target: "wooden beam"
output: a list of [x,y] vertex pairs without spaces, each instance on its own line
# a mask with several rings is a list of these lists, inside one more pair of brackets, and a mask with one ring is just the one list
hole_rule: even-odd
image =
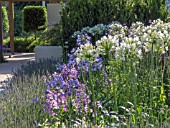
[[12,0],[10,0],[9,3],[9,23],[10,29],[9,27],[10,37],[10,50],[11,54],[14,54],[14,5]]

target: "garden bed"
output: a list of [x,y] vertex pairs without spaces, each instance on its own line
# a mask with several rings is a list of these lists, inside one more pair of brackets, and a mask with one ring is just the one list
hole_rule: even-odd
[[169,96],[170,92],[170,72],[169,61],[170,37],[170,24],[162,21],[158,19],[153,21],[147,26],[140,22],[133,23],[130,27],[114,22],[108,25],[99,24],[93,27],[88,27],[84,28],[80,31],[74,33],[72,37],[76,44],[76,47],[72,49],[68,56],[69,58],[68,63],[59,65],[52,70],[50,65],[55,63],[47,61],[47,63],[41,62],[38,64],[30,64],[17,72],[7,88],[5,96],[1,103],[4,108],[0,110],[2,116],[0,125],[8,127],[11,126],[34,127],[119,127],[123,128],[130,127],[169,127],[170,117],[170,100]]

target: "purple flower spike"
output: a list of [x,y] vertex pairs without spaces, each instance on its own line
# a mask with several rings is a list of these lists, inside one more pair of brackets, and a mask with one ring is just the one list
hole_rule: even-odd
[[38,103],[39,102],[39,98],[34,98],[33,97],[32,102],[34,102]]

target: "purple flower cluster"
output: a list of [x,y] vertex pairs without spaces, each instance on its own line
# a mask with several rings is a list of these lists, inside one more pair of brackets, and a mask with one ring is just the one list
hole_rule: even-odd
[[83,45],[87,43],[91,43],[91,38],[92,37],[88,36],[88,34],[80,34],[82,35],[78,35],[77,38],[77,44],[78,46]]
[[[80,34],[82,35],[78,35],[77,38],[77,45],[79,46],[89,43],[90,45],[91,41],[91,37],[89,36],[87,35],[89,34]],[[68,64],[67,64],[69,67],[73,67],[78,66],[76,62],[76,60],[74,56],[73,55],[75,52],[77,48],[73,48],[71,51],[71,54],[68,54],[69,60],[68,59]]]
[[106,71],[106,70],[103,69],[102,72],[103,77],[104,75],[104,81],[105,85],[111,85],[111,80],[110,80],[108,75]]
[[67,111],[67,106],[68,108],[67,103],[67,96],[64,91],[63,89],[58,89],[60,90],[56,89],[57,90],[48,88],[45,93],[46,93],[46,97],[47,97],[45,104],[45,111],[51,113],[52,116],[56,115],[55,110],[54,112],[55,108],[57,110],[61,109],[60,110],[64,109],[62,110]]
[[[45,91],[46,96],[45,109],[47,112],[51,113],[52,116],[56,115],[56,110],[61,110],[65,112],[69,109],[70,106],[69,105],[71,101],[72,103],[73,108],[75,108],[75,111],[84,112],[86,113],[88,110],[88,104],[91,102],[90,97],[90,96],[86,94],[86,89],[85,85],[80,83],[78,79],[78,70],[77,72],[76,68],[68,68],[66,64],[63,65],[58,68],[58,73],[56,72],[50,77],[46,85],[47,89]],[[70,98],[72,99],[70,102]]]
[[86,62],[80,61],[77,66],[77,68],[79,71],[83,71],[88,72],[90,67],[92,70],[92,71],[96,71],[101,69],[102,67],[102,61],[103,63],[102,58],[98,58],[95,63],[91,64],[90,62]]
[[8,48],[9,47],[0,45],[0,51],[3,51],[1,52],[6,53]]
[[[68,62],[67,66],[72,67],[77,67],[77,68],[80,72],[80,69],[84,71],[88,72],[88,68],[91,66],[91,67],[93,71],[100,70],[102,67],[102,63],[103,61],[101,57],[96,60],[96,62],[91,65],[90,65],[90,62],[88,62],[80,61],[77,65],[76,60],[73,54],[74,54],[77,48],[73,48],[71,51],[71,54],[68,54],[69,59]],[[88,35],[88,34],[80,34],[82,35],[78,35],[77,38],[77,45],[79,46],[89,43],[90,45],[91,41],[91,37],[89,36]]]
[[[61,65],[53,75],[49,77],[50,78],[45,77],[46,83],[46,88],[47,88],[44,93],[46,94],[45,111],[50,113],[52,116],[56,116],[61,113],[64,112],[64,113],[71,109],[73,111],[77,113],[77,115],[85,115],[88,113],[94,114],[93,106],[95,105],[99,107],[101,105],[99,101],[93,102],[91,100],[91,92],[87,92],[88,88],[89,87],[83,84],[84,83],[79,82],[79,75],[82,71],[87,73],[88,75],[89,69],[90,68],[92,68],[92,71],[100,70],[102,67],[102,58],[98,58],[95,63],[91,64],[90,62],[82,62],[76,63],[76,60],[74,56],[74,52],[76,51],[76,48],[73,48],[71,52],[72,53],[67,56],[69,56],[69,60],[67,64],[65,64]],[[81,34],[83,35],[78,35],[77,40],[77,44],[78,46],[83,45],[87,43],[90,43],[91,37],[86,34]]]
[[39,102],[39,98],[35,97],[37,98],[32,98],[32,102],[34,102],[38,103]]
[[97,59],[96,58],[96,62],[92,64],[89,62],[80,61],[77,65],[76,60],[71,53],[70,55],[69,53],[69,60],[67,64],[68,67],[76,67],[79,72],[84,71],[87,73],[88,73],[90,67],[91,69],[92,67],[92,71],[102,70],[100,69],[102,69],[102,65],[103,61],[101,57]]
[[76,112],[80,112],[77,114],[83,114],[81,113],[87,114],[85,113],[89,112],[90,108],[89,107],[90,102],[91,104],[90,95],[87,95],[86,90],[86,88],[84,84],[81,86],[81,88],[76,89],[76,91],[75,95],[76,95],[74,99],[72,99],[72,101],[74,108]]

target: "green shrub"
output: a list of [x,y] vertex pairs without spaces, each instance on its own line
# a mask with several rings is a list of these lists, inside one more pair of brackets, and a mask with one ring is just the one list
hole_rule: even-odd
[[21,36],[23,31],[22,27],[22,23],[23,13],[22,11],[25,6],[40,6],[43,4],[40,2],[15,2],[14,5],[14,35],[17,36]]
[[75,46],[75,45],[72,40],[71,36],[75,31],[79,31],[80,30],[84,27],[89,26],[91,27],[97,24],[104,23],[104,24],[108,24],[109,22],[116,21],[120,22],[122,24],[126,23],[129,27],[133,22],[139,21],[144,22],[142,23],[148,24],[150,20],[154,20],[159,18],[164,21],[167,21],[168,16],[168,12],[165,8],[165,0],[151,0],[153,1],[129,0],[127,3],[127,0],[106,0],[108,1],[100,0],[68,0],[66,4],[63,4],[63,7],[61,13],[61,22],[63,30],[63,32],[62,36],[64,40],[62,42],[68,41],[70,49]]
[[15,48],[16,51],[19,52],[29,52],[29,49],[26,48],[29,46],[29,43],[30,45],[33,40],[33,38],[29,37],[25,38],[21,37],[17,37],[19,38],[14,38]]
[[25,8],[24,6],[23,13],[24,16],[23,21],[23,30],[26,32],[32,32],[32,31],[34,32],[39,30],[43,30],[46,29],[47,25],[47,15],[46,8],[41,6],[26,6]]
[[37,33],[40,39],[41,40],[39,41],[44,43],[44,45],[57,46],[61,46],[62,44],[62,39],[63,41],[62,36],[62,28],[61,23],[58,23],[55,25],[56,26],[51,29],[43,32]]
[[[91,27],[99,23],[107,23],[113,21],[114,19],[113,15],[115,10],[114,9],[115,4],[113,4],[113,0],[107,0],[106,2],[102,2],[101,0],[98,1],[94,0],[93,1],[89,0],[78,0],[80,1],[74,0],[69,0],[63,7],[61,14],[61,21],[63,29],[63,36],[64,42],[67,41],[71,42],[71,35],[76,31],[80,30],[84,27],[89,26]],[[73,46],[75,45],[70,43],[70,47],[75,47]]]
[[14,35],[17,36],[21,36],[22,32],[22,20],[23,14],[21,10],[19,10],[15,9],[14,14]]
[[[16,37],[14,38],[15,50],[17,52],[33,52],[33,50],[28,48],[28,47],[34,40],[34,36],[28,36],[26,37]],[[4,45],[5,45],[9,47],[10,47],[10,41],[8,37],[5,41],[4,39]]]
[[[31,35],[20,36],[14,38],[15,50],[17,52],[34,52],[34,48],[37,46],[48,46],[50,45],[51,47],[51,43],[50,40],[42,39],[40,38],[44,38],[42,37],[46,35],[44,34],[47,33],[46,31],[45,33],[43,32],[41,33],[36,33],[36,37],[37,37],[35,40],[35,35],[31,34]],[[10,39],[9,37],[5,39],[4,38],[3,44],[9,47],[10,47]],[[52,42],[56,44],[53,44],[53,46],[57,45],[57,43],[55,43],[55,41]]]
[[20,10],[21,8],[21,10],[26,6],[41,6],[42,4],[42,2],[34,2],[36,1],[30,2],[22,2],[18,1],[20,2],[15,2],[14,5],[16,9]]
[[6,34],[9,32],[9,23],[7,11],[5,6],[2,6],[2,20],[3,18],[2,22],[3,28],[3,33]]
[[34,51],[36,46],[47,46],[49,45],[41,41],[39,37],[37,38],[35,39],[37,40],[32,40],[32,41],[27,47],[27,49],[30,51],[28,52],[33,52]]

